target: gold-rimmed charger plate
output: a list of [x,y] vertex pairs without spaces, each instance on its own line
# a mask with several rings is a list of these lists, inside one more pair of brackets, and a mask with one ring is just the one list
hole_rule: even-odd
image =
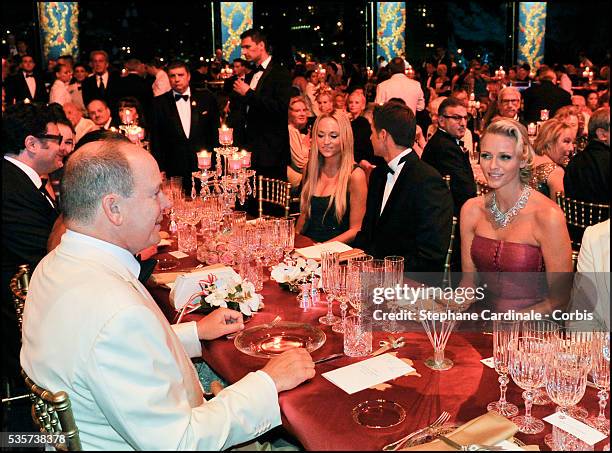
[[265,358],[270,358],[278,355],[288,350],[301,347],[306,349],[308,352],[312,352],[320,348],[326,341],[326,336],[324,332],[317,327],[302,323],[284,321],[280,321],[273,325],[267,324],[257,325],[246,329],[238,334],[234,340],[234,344],[239,351],[251,356]]

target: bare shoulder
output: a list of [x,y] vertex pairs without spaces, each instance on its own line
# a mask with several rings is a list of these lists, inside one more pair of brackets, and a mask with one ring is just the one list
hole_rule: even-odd
[[534,191],[531,195],[532,206],[534,211],[535,219],[537,225],[543,227],[546,231],[550,231],[550,228],[565,226],[565,216],[561,208],[552,200],[539,192]]
[[467,200],[464,204],[461,210],[461,214],[462,218],[465,215],[472,217],[480,213],[485,209],[485,205],[486,197],[484,196],[477,196]]
[[365,173],[363,169],[359,167],[356,167],[351,173],[349,181],[351,186],[355,185],[359,186],[363,184],[366,184],[366,177]]

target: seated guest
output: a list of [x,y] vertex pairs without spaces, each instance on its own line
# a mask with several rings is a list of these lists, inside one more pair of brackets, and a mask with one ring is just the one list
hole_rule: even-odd
[[370,121],[363,115],[366,108],[366,99],[363,90],[356,89],[348,97],[348,109],[354,143],[354,161],[360,165],[365,171],[371,171],[372,166],[377,164],[375,157],[370,137],[371,133]]
[[346,94],[341,92],[337,91],[334,96],[334,109],[342,111],[346,111]]
[[302,97],[294,97],[289,101],[288,124],[291,155],[291,162],[287,169],[287,177],[293,188],[299,193],[299,187],[302,180],[303,171],[307,164],[310,151],[311,139],[307,126],[308,120],[308,109],[306,104],[306,100]]
[[379,259],[389,255],[404,256],[404,269],[408,272],[442,272],[450,240],[452,220],[452,197],[441,176],[435,169],[418,158],[412,149],[415,136],[416,122],[414,114],[410,108],[396,102],[389,102],[381,106],[375,106],[373,114],[372,140],[376,156],[382,157],[387,164],[378,166],[372,172],[369,183],[365,217],[354,245]]
[[208,401],[204,401],[202,389],[190,357],[201,357],[201,340],[212,339],[243,329],[242,314],[222,307],[199,321],[171,326],[144,286],[138,281],[139,265],[132,254],[158,242],[162,210],[171,206],[161,189],[160,171],[152,155],[135,145],[117,141],[90,143],[77,150],[68,162],[62,183],[62,202],[67,230],[59,246],[47,255],[32,277],[24,317],[21,363],[25,372],[38,384],[54,392],[64,389],[69,395],[84,450],[222,450],[246,441],[281,423],[277,393],[294,387],[315,375],[313,360],[304,349],[294,349],[270,360],[262,370],[249,374]]
[[[49,106],[54,122],[57,124],[62,140],[60,147],[60,152],[64,165],[70,154],[74,151],[75,143],[75,131],[73,125],[67,117],[61,105],[53,102]],[[47,183],[46,187],[47,191],[59,206],[59,185],[61,177],[63,173],[63,166],[48,175],[41,175],[42,179],[46,179]]]
[[[464,273],[482,272],[541,272],[546,270],[549,286],[556,289],[563,278],[559,273],[572,272],[571,247],[563,212],[559,206],[547,197],[532,189],[528,184],[530,177],[533,154],[526,128],[515,120],[501,119],[493,122],[487,129],[481,141],[480,164],[491,191],[486,195],[468,200],[462,208],[460,225],[462,245],[462,269]],[[549,312],[551,299],[541,300],[540,287],[521,288],[521,298],[510,292],[497,293],[497,310],[532,308]]]
[[73,79],[68,87],[68,91],[70,92],[73,103],[77,106],[85,113],[86,109],[83,99],[82,90],[82,83],[89,75],[88,68],[84,64],[78,63],[73,66]]
[[71,66],[60,64],[55,66],[55,73],[56,79],[52,86],[51,85],[49,100],[50,103],[57,103],[61,105],[72,101],[72,97],[69,91],[69,85],[72,78],[72,70]]
[[572,132],[573,141],[575,142],[580,133],[580,113],[578,108],[572,105],[568,105],[558,109],[553,118],[561,121],[566,124],[571,128]]
[[335,112],[331,114],[322,114],[315,122],[312,133],[312,144],[307,168],[302,185],[301,200],[301,212],[295,230],[317,242],[338,241],[348,243],[352,242],[360,228],[364,213],[367,190],[366,180],[364,171],[356,165],[353,159],[353,136],[348,119],[343,113]]
[[316,97],[316,101],[318,105],[319,114],[331,114],[335,110],[334,105],[333,96],[331,91],[326,90],[324,91],[320,91]]
[[516,120],[516,121],[523,122],[521,115],[520,117],[521,97],[520,91],[517,88],[510,86],[500,89],[497,99],[497,107],[499,116]]
[[320,91],[321,85],[319,82],[319,73],[314,70],[308,70],[305,75],[307,82],[305,92],[305,96],[309,102],[309,106],[311,109],[311,115],[316,117],[320,115],[319,107],[316,98],[319,91]]
[[599,97],[596,91],[592,91],[587,94],[586,101],[586,105],[588,109],[589,109],[592,114],[594,112],[600,107],[599,102],[600,104]]
[[83,118],[83,111],[74,103],[70,102],[63,105],[63,108],[66,116],[70,121],[75,130],[75,135],[74,140],[76,144],[84,135],[93,130],[97,130],[97,127],[93,121],[87,118]]
[[563,170],[574,150],[573,130],[570,126],[556,119],[552,119],[543,123],[537,136],[534,143],[534,147],[535,155],[533,161],[533,167],[532,176],[529,182],[529,186],[556,201],[556,192],[564,192],[563,185],[564,170]]
[[2,286],[3,292],[2,319],[3,376],[17,379],[19,375],[18,353],[19,349],[19,336],[15,311],[9,291],[9,281],[16,272],[18,265],[28,264],[32,271],[47,252],[47,241],[58,213],[52,194],[45,192],[46,182],[41,180],[41,175],[49,174],[62,166],[62,154],[61,150],[62,136],[49,108],[39,104],[21,102],[7,107],[2,122],[2,150],[4,157],[2,161]]
[[435,82],[435,91],[438,96],[450,96],[451,92],[451,79],[447,76],[448,70],[447,65],[441,63],[437,66],[436,71],[438,76]]
[[556,85],[556,75],[552,69],[545,69],[540,71],[539,80],[540,84],[534,85],[524,91],[524,120],[528,123],[540,121],[540,114],[541,110],[545,109],[549,111],[549,116],[552,117],[560,107],[571,104],[571,97],[569,93]]
[[609,107],[602,107],[594,112],[589,121],[588,131],[589,141],[585,149],[571,159],[565,170],[564,185],[566,197],[588,202],[610,204],[610,112]]
[[98,99],[93,99],[87,106],[87,110],[90,118],[94,123],[98,129],[109,129],[114,126],[113,120],[111,115],[111,111],[105,101]]

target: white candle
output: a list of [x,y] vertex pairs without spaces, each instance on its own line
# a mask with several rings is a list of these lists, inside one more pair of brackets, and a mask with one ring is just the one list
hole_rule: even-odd
[[241,160],[242,164],[242,168],[246,168],[250,167],[251,163],[251,152],[245,151],[247,150],[242,150],[240,153]]
[[198,164],[198,168],[201,169],[209,169],[211,166],[212,157],[212,153],[205,151],[207,150],[202,150],[201,152],[197,153]]
[[239,171],[242,167],[242,159],[240,155],[241,154],[235,153],[229,157],[228,162],[228,167],[229,171],[234,172],[235,172]]
[[221,128],[218,129],[219,137],[219,142],[223,145],[231,145],[233,142],[233,130],[232,128],[228,128],[224,123]]

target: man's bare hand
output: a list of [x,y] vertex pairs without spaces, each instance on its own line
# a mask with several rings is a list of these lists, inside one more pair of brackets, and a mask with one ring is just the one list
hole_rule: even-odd
[[240,79],[239,79],[234,82],[233,86],[233,90],[243,96],[247,93],[250,88],[249,84]]
[[224,307],[217,309],[197,322],[198,337],[202,340],[212,340],[221,337],[221,336],[234,333],[244,329],[243,317],[241,313]]
[[315,375],[315,365],[309,353],[304,348],[297,348],[285,352],[277,357],[271,359],[268,363],[262,370],[268,374],[274,382],[279,393],[283,391],[292,389],[306,380],[313,378]]

